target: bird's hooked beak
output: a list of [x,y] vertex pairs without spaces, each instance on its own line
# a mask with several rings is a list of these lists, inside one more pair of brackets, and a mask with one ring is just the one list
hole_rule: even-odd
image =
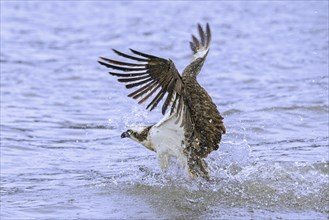
[[130,134],[126,131],[127,132],[123,132],[121,135],[121,138],[125,138],[130,137]]

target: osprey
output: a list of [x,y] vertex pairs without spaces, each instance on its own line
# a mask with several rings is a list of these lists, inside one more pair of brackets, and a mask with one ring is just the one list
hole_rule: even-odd
[[180,75],[172,60],[162,58],[130,49],[132,55],[126,54],[113,49],[116,54],[131,61],[126,62],[100,57],[100,64],[117,71],[108,73],[114,76],[119,77],[118,81],[126,84],[126,89],[137,88],[127,96],[139,100],[138,105],[144,102],[152,96],[152,100],[148,104],[146,108],[152,111],[163,99],[162,110],[164,118],[157,123],[149,126],[143,126],[133,127],[122,133],[121,138],[129,138],[143,145],[147,148],[157,153],[160,165],[163,171],[168,168],[168,162],[170,157],[175,157],[180,163],[192,178],[198,177],[209,178],[209,171],[205,159],[212,151],[217,150],[223,134],[227,131],[223,123],[223,118],[220,114],[215,104],[204,88],[197,82],[197,78],[208,54],[211,37],[211,32],[208,22],[205,30],[198,24],[199,39],[193,35],[190,44],[194,56],[192,62],[183,70],[182,75]]

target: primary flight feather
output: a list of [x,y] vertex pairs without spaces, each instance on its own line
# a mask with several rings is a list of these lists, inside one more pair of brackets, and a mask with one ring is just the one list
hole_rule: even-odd
[[163,119],[154,125],[134,127],[121,134],[122,138],[128,137],[140,143],[149,149],[157,153],[161,168],[165,171],[168,167],[168,161],[170,157],[174,157],[179,160],[181,164],[187,172],[193,178],[198,176],[209,179],[209,171],[205,159],[212,151],[217,150],[222,137],[226,132],[222,117],[213,101],[204,88],[197,82],[197,78],[208,54],[211,38],[211,33],[209,25],[207,23],[205,30],[198,24],[199,39],[193,35],[190,44],[193,54],[193,60],[183,71],[181,76],[174,64],[170,59],[166,59],[151,55],[131,49],[131,55],[112,49],[116,54],[131,61],[128,62],[119,61],[101,57],[99,63],[115,71],[108,72],[114,76],[118,77],[118,81],[126,84],[126,89],[134,89],[134,91],[127,96],[138,100],[139,105],[148,101],[146,108],[152,111],[163,99],[162,109]]

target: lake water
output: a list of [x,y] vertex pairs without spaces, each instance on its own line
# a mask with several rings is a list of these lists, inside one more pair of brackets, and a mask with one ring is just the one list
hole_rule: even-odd
[[[328,1],[248,1],[170,2],[72,1],[1,1],[1,219],[25,219],[38,218],[75,219],[79,218],[98,219],[329,219],[328,82]],[[111,76],[107,74],[108,70],[97,63],[99,55],[116,59],[111,47],[126,52],[131,48],[174,60],[180,72],[192,58],[188,42],[192,33],[197,34],[197,22],[204,24],[209,21],[213,33],[211,49],[199,80],[213,98],[223,116],[227,131],[218,150],[209,156],[212,180],[208,182],[200,180],[192,181],[184,177],[184,173],[174,163],[167,173],[161,173],[155,154],[135,142],[120,139],[120,133],[133,124],[149,124],[157,122],[162,116],[159,109],[151,113],[145,110],[145,105],[138,106],[135,101],[126,97],[129,92]]]

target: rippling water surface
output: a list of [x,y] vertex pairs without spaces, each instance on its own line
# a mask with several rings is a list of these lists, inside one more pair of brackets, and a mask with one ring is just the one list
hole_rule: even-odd
[[[328,107],[328,1],[286,1],[175,2],[38,1],[1,1],[1,219],[48,218],[70,219],[74,218],[145,219],[246,219],[250,218],[317,219],[327,219],[329,211]],[[160,171],[155,155],[136,143],[120,139],[121,132],[133,124],[151,124],[162,118],[159,110],[150,113],[125,96],[129,93],[96,62],[99,56],[115,57],[111,48],[127,51],[132,48],[174,60],[178,69],[182,70],[192,57],[188,42],[191,33],[197,33],[196,25],[199,21],[203,24],[210,22],[213,34],[211,50],[199,79],[200,83],[207,89],[225,118],[227,133],[224,137],[219,151],[212,153],[208,159],[212,172],[213,179],[209,182],[188,180],[175,164],[166,174]]]

